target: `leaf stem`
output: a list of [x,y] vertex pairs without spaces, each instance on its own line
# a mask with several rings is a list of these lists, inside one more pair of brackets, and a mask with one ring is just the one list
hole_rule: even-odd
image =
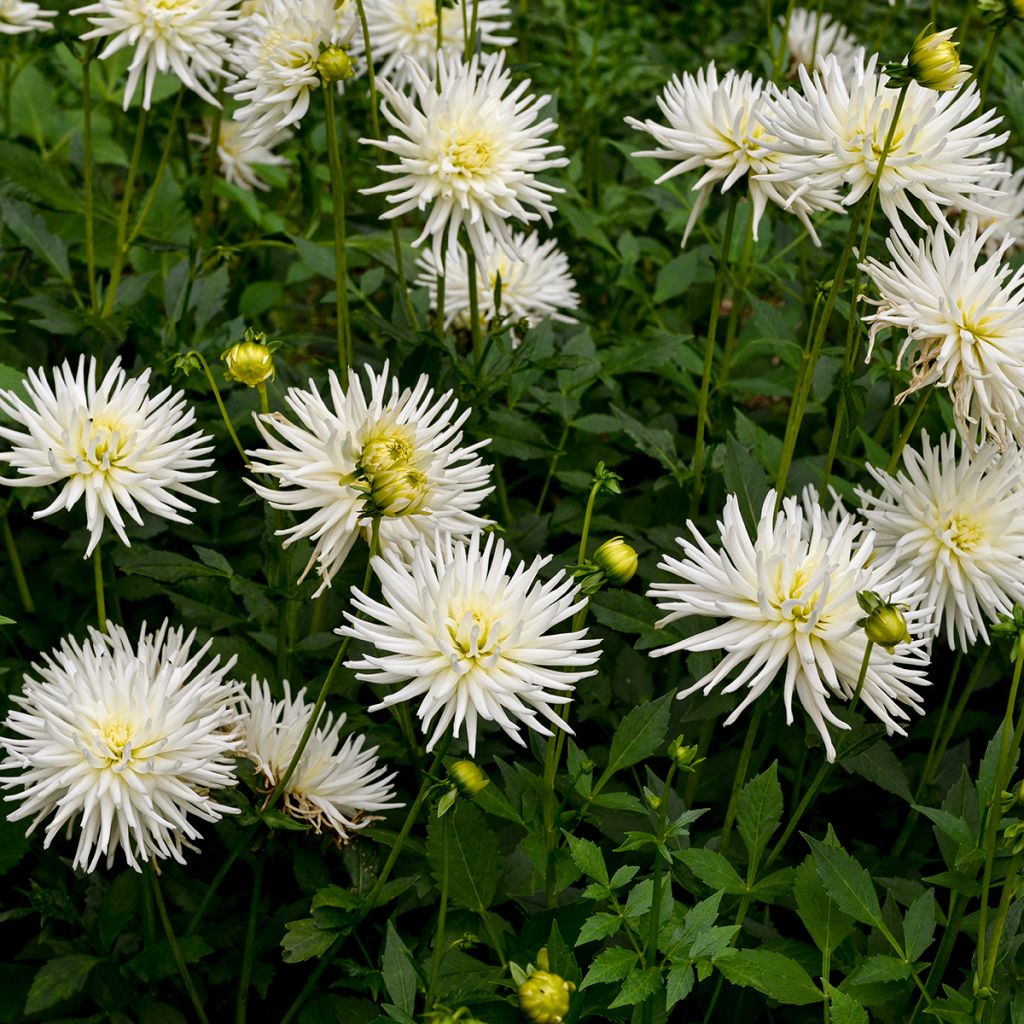
[[236,1005],[235,1024],[246,1024],[248,999],[255,948],[256,930],[259,908],[264,862],[265,858],[258,855],[254,860],[254,871],[253,884],[247,923]]
[[31,614],[35,612],[35,606],[28,586],[15,539],[8,520],[8,509],[4,508],[0,516],[0,530],[2,530],[5,547],[11,567],[19,597],[24,611]]
[[339,149],[335,104],[335,88],[333,83],[323,83],[327,148],[330,170],[334,240],[338,363],[343,376],[352,363],[352,340],[349,320],[345,209],[344,182]]
[[98,542],[94,548],[92,557],[94,572],[94,579],[97,617],[99,631],[104,634],[107,630],[107,618],[104,583],[104,573],[101,553],[102,543]]
[[432,1009],[435,1004],[435,995],[445,948],[445,930],[448,899],[449,877],[449,858],[447,816],[441,816],[438,820],[441,835],[442,863],[440,898],[435,939],[429,985],[426,998],[426,1009]]

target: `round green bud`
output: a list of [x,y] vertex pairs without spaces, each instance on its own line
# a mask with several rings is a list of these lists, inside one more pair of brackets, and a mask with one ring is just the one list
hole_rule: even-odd
[[594,554],[593,561],[601,570],[609,583],[616,585],[625,585],[635,574],[638,567],[638,557],[636,552],[621,536],[612,538],[601,545]]
[[449,779],[461,795],[468,799],[473,799],[489,784],[489,780],[484,772],[475,762],[468,760],[459,760],[450,765],[447,773]]
[[668,749],[668,755],[675,763],[678,769],[685,771],[692,771],[703,758],[698,757],[699,748],[697,745],[687,746],[682,743],[683,737],[682,736],[671,742]]
[[898,606],[887,603],[882,603],[871,611],[864,622],[864,629],[869,639],[874,643],[891,651],[898,644],[911,642],[904,614]]
[[329,46],[322,51],[317,62],[316,67],[324,83],[331,83],[348,79],[353,77],[355,73],[354,63],[344,49],[338,46]]
[[[252,388],[273,379],[276,373],[272,353],[268,347],[257,340],[245,340],[234,345],[223,354],[222,358],[226,365],[225,375],[230,380],[238,381]],[[256,339],[264,335],[255,335]]]
[[570,1006],[570,994],[576,986],[555,974],[545,970],[538,970],[529,976],[518,989],[520,1007],[526,1017],[535,1024],[562,1024]]
[[969,68],[960,62],[957,43],[951,38],[955,30],[951,28],[940,32],[932,32],[927,29],[917,37],[908,55],[907,68],[911,77],[924,87],[938,91],[949,91],[957,89],[967,80]]

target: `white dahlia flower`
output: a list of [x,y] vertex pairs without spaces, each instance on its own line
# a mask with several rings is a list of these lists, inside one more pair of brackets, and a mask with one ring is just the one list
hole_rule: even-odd
[[997,169],[978,178],[981,186],[995,190],[995,194],[985,200],[988,213],[967,213],[967,218],[977,222],[979,235],[986,232],[985,251],[991,253],[998,250],[1003,239],[1008,236],[1012,238],[1014,252],[1024,247],[1024,166],[1013,172],[1012,162],[1002,154],[995,156],[994,168],[1005,167],[1005,173]]
[[43,10],[39,4],[22,0],[0,0],[0,34],[15,35],[35,31],[44,31],[52,28],[52,19],[59,13],[54,10]]
[[974,453],[966,449],[957,458],[955,433],[946,434],[934,448],[923,431],[921,452],[906,447],[903,452],[904,469],[895,476],[869,465],[868,470],[882,488],[878,496],[858,489],[863,505],[861,512],[876,536],[876,548],[883,557],[893,553],[897,570],[925,581],[928,590],[923,602],[936,609],[935,617],[950,647],[965,650],[979,639],[988,643],[987,623],[995,622],[999,614],[1010,614],[1015,601],[1024,602],[1024,458],[1015,447],[1001,454],[995,445],[987,445]]
[[843,24],[834,20],[827,14],[814,11],[801,7],[794,7],[790,13],[788,29],[785,16],[779,17],[779,23],[786,31],[786,43],[791,62],[791,75],[795,75],[799,66],[810,68],[816,66],[827,56],[834,55],[844,67],[852,67],[858,47],[856,41]]
[[443,53],[438,60],[436,80],[412,61],[407,64],[414,96],[405,96],[383,78],[380,83],[383,115],[397,132],[384,140],[360,139],[396,155],[400,162],[379,167],[393,178],[364,192],[386,194],[391,207],[381,217],[394,218],[414,209],[429,211],[424,229],[413,245],[431,237],[435,267],[444,266],[443,252],[454,258],[460,228],[464,226],[478,263],[486,260],[492,241],[511,258],[517,255],[509,221],[550,223],[550,195],[564,190],[538,180],[537,172],[566,165],[569,160],[552,155],[563,151],[561,146],[547,144],[547,135],[557,126],[550,118],[538,119],[550,97],[528,94],[529,80],[524,80],[509,91],[512,75],[505,69],[503,53],[474,58],[468,63]]
[[[813,73],[800,69],[801,88],[769,94],[758,116],[774,138],[764,144],[777,152],[777,164],[763,173],[771,183],[793,189],[792,196],[849,186],[842,205],[849,206],[870,190],[891,124],[899,91],[888,86],[888,79],[877,67],[877,53],[866,60],[860,51],[849,69],[835,55],[825,58]],[[961,92],[936,92],[911,81],[879,183],[878,203],[895,230],[909,240],[903,217],[922,227],[926,226],[913,201],[919,202],[934,220],[944,225],[943,206],[987,214],[986,200],[994,192],[979,183],[994,168],[986,154],[1004,143],[1009,133],[993,134],[1000,117],[991,110],[976,116],[980,98],[975,83]]]
[[880,293],[876,312],[862,318],[870,325],[869,360],[879,331],[890,327],[907,331],[896,360],[899,367],[907,355],[912,373],[910,384],[897,401],[931,384],[951,390],[956,424],[966,444],[973,449],[991,437],[1004,447],[1011,439],[1021,446],[1024,439],[1024,268],[1015,272],[1001,259],[1013,240],[1005,237],[996,252],[985,257],[986,234],[979,235],[975,224],[969,223],[949,236],[938,226],[914,245],[893,234],[887,243],[893,261],[886,263],[870,257],[863,266]]
[[[566,255],[558,249],[556,240],[541,241],[537,234],[522,235],[517,233],[512,236],[513,245],[521,255],[512,258],[492,243],[486,260],[477,264],[476,272],[479,312],[482,320],[489,321],[499,316],[526,320],[531,327],[547,316],[557,321],[572,323],[576,319],[565,312],[578,308],[580,301]],[[445,269],[444,304],[444,320],[446,327],[454,321],[461,326],[470,325],[470,301],[468,263],[465,253],[460,249],[449,255]],[[429,289],[431,305],[437,311],[439,269],[435,264],[432,251],[426,250],[417,261],[420,271],[416,283]],[[494,309],[494,292],[500,276],[500,309]]]
[[[783,696],[788,723],[792,724],[794,694],[821,735],[830,762],[837,753],[827,726],[850,728],[831,708],[829,702],[848,703],[855,692],[868,638],[857,622],[864,617],[856,596],[867,589],[896,604],[915,605],[922,582],[893,574],[893,560],[875,557],[872,535],[848,515],[832,530],[818,505],[812,506],[808,523],[798,498],[787,498],[776,515],[774,490],[764,500],[754,537],[749,536],[735,495],[728,496],[719,529],[722,549],[716,551],[689,522],[694,541],[677,537],[685,555],[680,560],[665,554],[659,566],[679,581],[653,584],[648,593],[667,614],[658,626],[696,615],[725,620],[720,624],[650,653],[656,657],[680,651],[716,651],[724,654],[720,664],[678,695],[681,699],[701,689],[706,694],[722,684],[722,693],[747,688],[747,695],[725,721],[730,724],[783,673]],[[916,686],[929,685],[923,670],[931,635],[930,610],[905,612],[910,630],[919,638],[895,648],[893,654],[876,645],[873,649],[860,696],[861,702],[882,721],[889,733],[905,734],[899,720],[909,719],[905,706],[922,713]]]
[[141,509],[177,523],[190,522],[182,513],[195,511],[181,496],[215,502],[189,485],[213,476],[210,437],[198,430],[183,434],[195,421],[195,410],[186,406],[183,394],[168,387],[155,396],[148,393],[150,370],[129,381],[117,358],[97,386],[95,360],[81,357],[75,370],[68,361],[54,371],[52,384],[41,370],[30,370],[24,385],[28,402],[16,391],[0,391],[0,408],[15,425],[0,424],[0,437],[13,445],[10,451],[0,451],[0,464],[7,463],[17,471],[18,477],[0,477],[0,483],[15,487],[38,487],[63,483],[60,493],[49,506],[33,514],[36,519],[73,507],[84,498],[89,541],[85,556],[89,556],[99,541],[107,520],[123,543],[129,545],[123,514],[141,526]]
[[511,554],[501,540],[476,534],[466,543],[441,535],[416,547],[408,564],[395,554],[374,558],[373,567],[383,591],[379,602],[353,587],[354,614],[346,613],[349,624],[336,631],[373,645],[375,652],[345,664],[359,679],[381,685],[404,684],[368,710],[373,711],[416,698],[422,698],[417,712],[425,734],[432,728],[426,750],[430,751],[450,726],[457,739],[464,726],[470,754],[475,754],[478,720],[493,721],[515,742],[526,745],[519,732],[522,724],[544,735],[552,735],[544,719],[561,729],[572,731],[554,708],[571,702],[575,682],[595,674],[599,640],[588,638],[586,630],[555,633],[554,629],[585,605],[578,585],[562,571],[543,583],[537,577],[551,557],[537,557],[529,567],[521,563],[508,575]]
[[[378,73],[389,80],[399,90],[410,84],[411,77],[407,56],[429,72],[433,71],[438,50],[438,22],[436,0],[364,0],[364,4],[374,61],[378,66]],[[466,28],[472,30],[474,14],[480,43],[484,46],[503,47],[514,45],[516,38],[507,34],[511,24],[508,0],[456,0],[453,6],[441,6],[441,48],[444,53],[454,56],[462,55],[466,48]],[[356,51],[362,52],[363,40],[358,32],[354,40]]]
[[[244,134],[244,126],[232,120],[221,120],[217,148],[217,153],[220,170],[225,180],[247,191],[261,190],[266,191],[271,187],[259,177],[259,167],[283,166],[289,163],[286,158],[272,152],[273,147],[282,144],[292,137],[289,131],[278,132],[264,139],[249,139]],[[205,147],[210,146],[211,122],[204,120],[204,133],[188,136]]]
[[223,66],[228,56],[237,13],[236,0],[98,0],[75,10],[70,13],[85,15],[94,28],[81,36],[85,40],[113,36],[99,55],[102,60],[128,46],[135,50],[130,64],[123,105],[127,109],[140,79],[144,74],[143,107],[149,110],[153,86],[158,72],[174,74],[184,85],[215,106],[219,104],[212,92],[214,76],[226,76]]
[[183,848],[196,849],[192,842],[202,836],[193,820],[214,821],[237,810],[214,801],[209,791],[235,785],[233,753],[239,742],[235,729],[235,684],[224,679],[235,661],[206,657],[210,642],[193,652],[193,638],[165,623],[154,634],[142,630],[135,645],[122,627],[109,623],[106,636],[92,628],[83,644],[69,637],[25,678],[23,694],[10,697],[15,706],[4,723],[13,736],[0,738],[8,755],[0,767],[9,773],[0,783],[4,789],[18,790],[3,799],[21,804],[7,815],[9,821],[31,818],[30,832],[49,815],[44,847],[65,827],[71,832],[77,819],[78,839],[73,865],[92,872],[104,855],[109,868],[119,847],[133,870],[153,858],[171,858],[184,864]]
[[[380,518],[379,537],[382,552],[397,547],[404,558],[415,541],[433,537],[435,531],[464,537],[488,522],[472,513],[493,488],[487,483],[491,470],[476,453],[487,441],[464,446],[461,428],[471,410],[462,410],[450,391],[437,397],[423,374],[414,388],[402,390],[386,365],[379,375],[366,368],[368,396],[355,373],[349,370],[347,391],[332,370],[329,376],[329,405],[311,380],[308,389],[290,388],[285,397],[297,423],[276,412],[256,418],[266,446],[251,452],[253,473],[272,475],[278,486],[249,481],[254,490],[274,507],[291,511],[301,518],[297,524],[279,531],[286,546],[307,537],[315,547],[303,576],[315,565],[323,581],[317,593],[328,587],[361,533],[369,537],[368,501],[386,505],[398,494],[390,513]],[[404,503],[400,499],[404,487],[411,488]]]
[[[376,762],[377,747],[365,748],[365,738],[358,735],[340,736],[347,716],[325,713],[315,727],[282,796],[284,809],[297,820],[309,822],[318,834],[326,828],[341,843],[347,842],[351,834],[378,819],[373,812],[404,806],[394,800],[393,774]],[[253,679],[249,692],[243,695],[239,724],[241,735],[240,752],[252,761],[271,791],[285,774],[314,708],[304,700],[305,688],[293,697],[286,680],[284,700],[274,701],[268,683]]]
[[661,148],[633,155],[675,161],[675,165],[655,180],[657,184],[697,168],[704,171],[692,188],[698,192],[683,236],[684,246],[715,185],[721,183],[722,193],[745,181],[753,207],[753,232],[756,240],[759,222],[769,201],[798,216],[815,243],[819,244],[809,214],[822,209],[841,210],[836,184],[818,188],[816,176],[807,175],[799,192],[795,184],[765,176],[777,166],[779,157],[769,145],[774,140],[758,116],[768,95],[764,81],[754,79],[749,71],[739,74],[731,70],[720,78],[713,62],[693,75],[673,76],[656,102],[669,124],[627,117],[625,122],[637,130],[649,133]]

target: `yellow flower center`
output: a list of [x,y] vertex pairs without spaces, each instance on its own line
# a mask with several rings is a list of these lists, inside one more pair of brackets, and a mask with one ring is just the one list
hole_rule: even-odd
[[112,416],[101,415],[92,420],[87,433],[83,434],[79,460],[95,469],[104,471],[116,466],[118,460],[125,455],[131,431],[120,421]]
[[449,634],[455,647],[460,653],[463,659],[473,661],[496,657],[500,652],[500,622],[494,621],[490,614],[475,608],[467,608],[460,614],[456,612],[450,615],[446,622]]
[[948,536],[948,543],[962,551],[968,552],[974,549],[980,543],[983,533],[981,526],[974,520],[967,516],[960,514],[956,514],[950,519],[945,528]]
[[477,132],[453,141],[448,148],[447,154],[456,171],[470,175],[479,174],[489,169],[493,161],[494,153],[493,146],[481,133]]
[[371,478],[382,471],[409,463],[416,451],[415,436],[408,427],[389,425],[371,432],[364,442],[359,459],[359,464],[364,474]]
[[421,2],[414,7],[415,19],[413,31],[417,33],[436,26],[437,24],[437,13],[435,3],[431,0],[421,0]]
[[131,751],[129,745],[132,733],[132,729],[128,722],[123,719],[115,719],[104,726],[101,733],[101,741],[107,748],[110,761],[119,762],[125,758],[125,749],[128,748],[128,760],[131,756]]

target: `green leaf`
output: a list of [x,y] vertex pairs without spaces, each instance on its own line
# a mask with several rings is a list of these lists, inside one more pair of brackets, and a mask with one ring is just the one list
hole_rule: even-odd
[[937,911],[934,890],[928,889],[912,903],[905,916],[903,924],[904,940],[904,954],[909,961],[917,961],[932,943],[936,926]]
[[175,584],[187,579],[201,577],[229,577],[232,573],[184,557],[173,552],[157,550],[143,546],[134,546],[130,548],[118,548],[113,558],[118,567],[126,573],[140,575],[165,582]]
[[312,918],[285,923],[286,932],[281,941],[283,952],[282,960],[287,963],[298,963],[313,958],[318,958],[324,954],[331,945],[338,932],[320,929]]
[[861,923],[884,927],[880,905],[870,874],[849,854],[841,848],[832,847],[812,838],[808,838],[817,867],[818,874],[826,891],[839,909]]
[[729,433],[726,440],[725,455],[722,469],[726,491],[736,496],[743,519],[749,529],[753,529],[759,520],[762,504],[772,484],[765,471],[733,434]]
[[687,291],[693,282],[697,265],[696,252],[691,251],[680,254],[663,266],[658,273],[652,302],[657,305],[677,297]]
[[657,461],[673,478],[680,486],[688,478],[689,474],[679,461],[676,450],[673,435],[667,430],[647,426],[613,405],[612,411],[619,421],[623,429],[640,451]]
[[903,981],[909,978],[912,972],[910,964],[893,956],[881,955],[874,955],[868,957],[858,965],[856,969],[848,976],[844,984],[853,985],[867,985]]
[[635,970],[629,975],[616,998],[609,1005],[609,1009],[642,1003],[655,994],[662,986],[660,972],[657,966]]
[[716,964],[717,969],[733,984],[753,988],[779,1002],[791,1005],[808,1005],[823,1000],[823,995],[807,972],[799,963],[782,953],[761,949],[742,949],[737,951],[735,956],[719,960]]
[[73,954],[52,960],[43,965],[33,978],[25,1006],[25,1015],[36,1014],[53,1007],[77,994],[84,986],[93,967],[101,962],[101,958],[82,954]]
[[863,777],[889,792],[894,794],[911,803],[913,798],[906,772],[886,740],[881,740],[866,750],[841,758],[842,767]]
[[65,282],[71,281],[67,244],[57,235],[50,231],[44,219],[27,205],[9,197],[0,197],[0,210],[3,214],[6,225],[21,242],[52,267]]
[[853,918],[842,912],[823,890],[813,856],[808,856],[796,870],[794,890],[798,914],[818,948],[830,955],[853,929]]
[[731,863],[719,852],[705,848],[692,847],[674,853],[676,857],[688,866],[703,883],[713,890],[719,890],[730,895],[744,895],[747,891],[746,884]]
[[869,1024],[869,1017],[866,1009],[852,996],[838,989],[829,986],[830,1002],[830,1024]]
[[783,793],[777,777],[778,762],[774,761],[767,770],[752,779],[744,786],[737,803],[737,828],[747,848],[749,860],[755,864],[759,862],[770,838],[780,825],[783,812]]
[[586,920],[582,926],[575,945],[579,946],[585,943],[609,938],[618,932],[622,924],[622,918],[617,915],[602,912],[598,912]]
[[586,876],[605,886],[609,886],[609,875],[600,848],[589,840],[577,838],[570,833],[563,830],[569,846],[570,853],[575,864]]
[[[388,920],[382,966],[382,974],[385,987],[392,1002],[402,1011],[410,1014],[414,1011],[417,989],[417,974],[408,950],[395,928],[393,922]],[[441,941],[446,941],[443,937],[439,936]]]
[[677,1003],[686,997],[692,991],[695,981],[694,972],[689,963],[677,963],[670,967],[666,981],[666,1010],[670,1010]]
[[427,855],[434,878],[440,880],[444,866],[444,840],[447,844],[447,864],[450,900],[454,905],[478,912],[486,911],[494,900],[500,875],[500,855],[497,838],[482,814],[470,804],[460,800],[444,818],[432,820],[428,828]]
[[[143,982],[152,983],[174,975],[178,970],[177,961],[172,948],[166,940],[160,940],[147,946],[127,963],[130,968]],[[181,954],[187,964],[197,963],[203,957],[213,952],[213,948],[203,939],[196,935],[182,936],[178,941]]]
[[675,692],[670,692],[654,700],[636,707],[629,712],[614,734],[608,757],[608,763],[595,789],[603,788],[603,784],[618,771],[638,763],[661,749],[667,732],[670,718],[670,704]]
[[623,947],[613,947],[602,952],[595,957],[587,974],[579,987],[583,989],[595,984],[620,981],[625,978],[638,962],[638,956],[634,950]]

